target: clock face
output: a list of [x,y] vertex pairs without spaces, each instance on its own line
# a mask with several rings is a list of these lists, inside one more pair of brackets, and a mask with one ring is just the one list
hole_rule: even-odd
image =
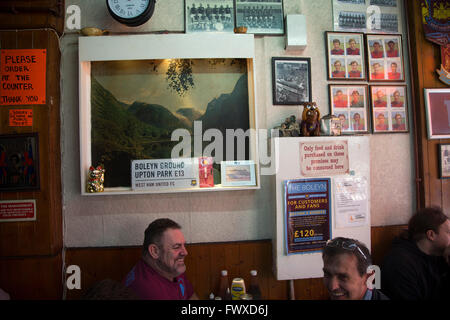
[[126,19],[131,19],[137,17],[143,13],[147,8],[149,6],[150,0],[108,0],[108,4],[111,11],[119,17]]

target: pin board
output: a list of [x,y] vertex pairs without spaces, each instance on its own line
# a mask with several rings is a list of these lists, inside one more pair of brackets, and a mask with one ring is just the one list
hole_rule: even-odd
[[[275,153],[276,173],[274,177],[276,188],[276,219],[273,243],[274,270],[277,280],[285,280],[323,277],[322,249],[327,240],[337,237],[345,237],[360,240],[370,249],[371,245],[370,232],[370,157],[369,140],[367,136],[335,137],[277,137],[272,139]],[[296,224],[310,223],[310,228],[297,228]]]

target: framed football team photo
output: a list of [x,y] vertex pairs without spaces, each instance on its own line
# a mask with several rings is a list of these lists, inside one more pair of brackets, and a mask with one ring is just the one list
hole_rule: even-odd
[[272,64],[273,96],[273,105],[299,105],[305,102],[311,102],[312,97],[311,86],[311,62],[310,58],[272,57]]
[[327,54],[328,80],[366,80],[366,76],[364,44],[364,40],[363,33],[348,33],[325,31]]
[[341,122],[341,134],[352,134],[369,133],[370,120],[369,119],[370,115],[368,105],[368,85],[341,85],[329,84],[330,110],[331,114],[339,118]]
[[406,85],[390,85],[386,86],[370,86],[370,95],[372,118],[372,123],[373,133],[396,133],[409,132],[408,110],[407,105],[407,98]]
[[185,27],[186,33],[216,32],[227,33],[234,33],[234,0],[185,0]]
[[369,81],[397,82],[401,82],[405,81],[402,46],[402,39],[401,35],[390,35],[372,34],[366,36],[366,41],[369,73]]
[[284,34],[284,24],[283,1],[279,0],[262,1],[258,0],[236,0],[235,9],[236,23],[236,27],[247,26],[247,33],[256,34],[278,34],[276,35]]
[[439,144],[439,175],[441,179],[450,179],[450,144]]

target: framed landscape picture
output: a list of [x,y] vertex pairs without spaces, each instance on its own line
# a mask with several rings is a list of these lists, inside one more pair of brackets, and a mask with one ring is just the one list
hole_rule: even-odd
[[404,85],[392,85],[388,86],[370,86],[371,107],[372,113],[372,127],[374,133],[394,133],[409,132],[406,86]]
[[305,102],[310,102],[312,98],[311,87],[311,62],[310,58],[272,57],[272,64],[273,90],[273,105],[299,105]]
[[365,55],[364,48],[363,33],[353,33],[331,32],[325,32],[327,53],[328,79],[331,80],[366,80]]
[[382,35],[378,34],[372,35],[366,35],[366,42],[367,48],[369,81],[398,82],[403,82],[405,78],[403,62],[402,41],[401,35]]
[[329,87],[330,105],[331,113],[340,119],[341,123],[341,133],[345,134],[368,133],[370,126],[370,117],[368,101],[367,85],[338,85],[330,84]]

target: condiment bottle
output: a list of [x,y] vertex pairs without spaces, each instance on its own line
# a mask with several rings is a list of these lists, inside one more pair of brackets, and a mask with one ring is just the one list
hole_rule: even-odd
[[261,300],[261,290],[260,288],[256,270],[251,270],[250,272],[251,276],[249,290],[248,288],[248,292],[253,298],[253,300]]
[[231,300],[230,289],[229,285],[228,276],[227,270],[222,270],[221,273],[220,283],[218,296],[221,297],[222,300]]

